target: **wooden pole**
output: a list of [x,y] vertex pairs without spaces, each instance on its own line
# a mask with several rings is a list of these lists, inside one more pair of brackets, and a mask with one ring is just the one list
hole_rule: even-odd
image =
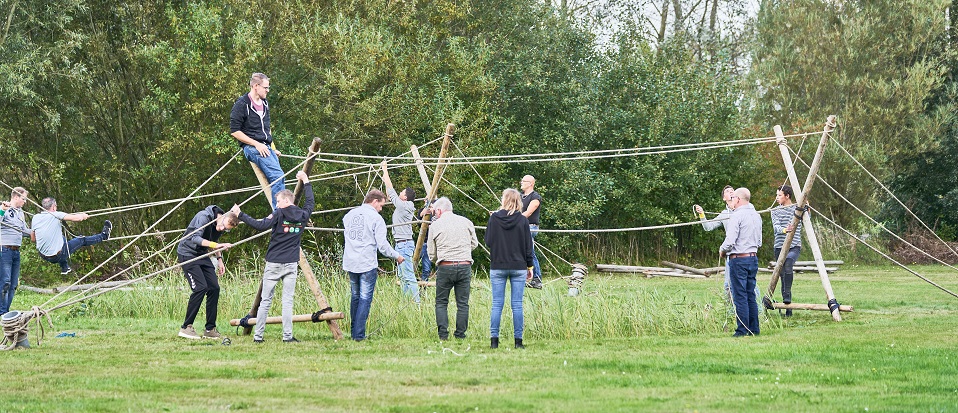
[[[811,248],[829,305],[837,303],[825,267],[819,244],[809,216],[803,213],[808,201],[808,196],[814,184],[829,136],[835,125],[835,115],[830,115],[827,120],[819,144],[808,173],[804,186],[799,186],[798,178],[793,166],[790,153],[785,145],[785,139],[780,126],[775,126],[776,136],[790,182],[796,195],[797,207],[791,223],[795,228],[801,220],[803,226],[803,231]],[[782,267],[787,254],[787,250],[793,239],[794,231],[787,234],[783,247],[775,265],[767,293],[769,299],[774,293]],[[831,312],[835,321],[841,321],[839,306],[835,305]]]
[[704,276],[708,276],[712,274],[699,269],[667,261],[661,261],[660,263],[665,266],[674,268],[678,269],[695,274]]
[[[303,166],[302,170],[308,174],[317,158],[312,156],[319,152],[322,141],[323,140],[315,136],[308,151],[308,157]],[[294,194],[294,204],[298,205],[301,199],[303,190],[303,185],[301,181],[297,179],[295,188],[293,192]]]
[[[437,194],[439,184],[446,161],[445,159],[451,139],[454,136],[456,127],[454,123],[447,124],[441,149],[434,174],[433,181],[425,201],[427,205],[434,200]],[[413,256],[413,263],[417,263],[420,259],[422,246],[426,239],[431,214],[427,214],[422,217],[423,222],[421,226]]]
[[431,185],[417,146],[413,144],[410,148],[413,155],[418,172],[424,186],[424,194],[429,194],[431,191]]
[[[824,304],[814,304],[792,303],[788,304],[780,303],[774,303],[773,306],[776,309],[792,309],[807,310],[830,311],[829,305]],[[853,306],[847,305],[841,305],[837,308],[842,312],[853,312]]]
[[[269,205],[269,207],[272,211],[273,205],[271,191],[271,187],[264,174],[256,164],[249,162],[252,168],[256,177],[260,184]],[[250,317],[255,317],[257,313],[260,304],[262,292],[262,280],[260,280],[259,286],[255,295],[249,314]],[[241,335],[250,335],[252,332],[252,327],[244,327]]]
[[[331,308],[324,294],[319,287],[318,283],[301,247],[300,252],[299,265],[306,279],[310,289],[320,309]],[[335,340],[339,340],[343,338],[343,335],[339,326],[335,319],[328,319],[326,322]]]
[[[345,317],[343,312],[328,312],[318,316],[319,321],[326,321],[331,320],[344,319]],[[312,314],[301,314],[299,315],[293,315],[293,322],[312,322]],[[282,316],[274,316],[272,317],[267,317],[266,324],[282,324]],[[229,324],[234,327],[240,325],[240,319],[232,319]],[[248,324],[253,325],[257,322],[257,318],[251,318],[247,320]]]

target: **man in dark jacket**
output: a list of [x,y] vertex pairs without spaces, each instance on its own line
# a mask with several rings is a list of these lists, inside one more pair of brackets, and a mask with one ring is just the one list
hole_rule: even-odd
[[277,194],[277,208],[266,218],[258,220],[254,219],[247,214],[239,211],[239,206],[234,206],[231,212],[238,213],[239,219],[256,230],[262,231],[268,229],[272,230],[269,245],[267,250],[260,305],[257,312],[257,320],[254,335],[254,342],[262,344],[268,314],[277,284],[282,280],[282,310],[283,342],[299,342],[293,335],[292,330],[293,307],[298,263],[301,252],[301,240],[304,228],[308,222],[315,205],[313,192],[306,173],[300,170],[296,176],[303,184],[305,199],[305,208],[300,208],[294,204],[294,194],[286,189]]
[[[186,317],[178,335],[189,339],[212,338],[216,339],[222,337],[216,328],[219,292],[218,273],[222,274],[226,271],[221,252],[233,245],[229,243],[216,243],[223,233],[235,227],[239,222],[235,213],[225,212],[216,205],[211,205],[196,214],[188,226],[177,247],[178,262],[185,263],[182,268],[192,291],[188,303]],[[202,337],[196,332],[192,325],[197,315],[204,296],[206,297],[206,319],[205,332]],[[211,259],[201,258],[210,254],[214,252],[217,265],[215,269]]]
[[285,189],[284,174],[279,162],[280,151],[276,148],[271,131],[269,105],[266,98],[270,88],[269,78],[263,73],[255,73],[251,76],[250,85],[250,92],[239,97],[233,105],[230,115],[230,134],[239,141],[246,158],[260,169],[270,183],[274,210],[276,207],[276,196],[279,191]]

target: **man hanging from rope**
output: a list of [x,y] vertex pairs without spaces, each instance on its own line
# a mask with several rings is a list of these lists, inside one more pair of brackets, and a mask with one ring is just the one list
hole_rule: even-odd
[[233,105],[230,115],[230,134],[239,141],[245,157],[260,169],[271,184],[271,191],[274,210],[277,202],[276,196],[279,191],[285,189],[284,174],[279,162],[280,151],[276,148],[271,131],[269,105],[266,98],[270,88],[270,80],[264,73],[254,73],[250,80],[250,92],[239,97]]
[[90,236],[77,236],[67,241],[64,235],[63,221],[78,222],[88,219],[89,215],[85,213],[65,213],[57,210],[57,201],[50,196],[41,200],[41,207],[45,210],[33,216],[31,226],[34,231],[36,246],[40,256],[46,261],[60,265],[62,275],[69,274],[72,270],[69,261],[70,255],[82,247],[95,245],[109,239],[113,224],[108,220],[104,220],[104,225],[101,232]]
[[392,218],[395,250],[403,256],[404,262],[399,265],[399,276],[403,284],[402,289],[403,293],[413,298],[413,302],[420,303],[420,297],[418,283],[415,276],[412,258],[415,248],[412,225],[416,208],[414,204],[415,192],[412,188],[407,187],[399,194],[394,188],[388,173],[387,162],[383,161],[381,165],[382,173],[382,179],[387,189],[386,193],[395,208]]
[[[177,247],[178,263],[196,260],[182,266],[183,271],[192,291],[188,302],[185,320],[177,336],[189,339],[211,338],[218,339],[222,337],[216,328],[216,323],[220,288],[217,274],[225,274],[225,267],[222,256],[222,251],[232,246],[231,243],[217,243],[222,234],[237,226],[240,221],[234,212],[225,212],[217,205],[211,205],[196,214],[187,227]],[[206,299],[206,318],[205,331],[202,337],[193,329],[193,324],[205,295]],[[216,252],[213,259],[196,259],[212,252]],[[215,268],[212,260],[216,262]]]
[[0,207],[0,316],[10,310],[15,292],[18,285],[20,270],[20,249],[23,237],[30,237],[33,231],[26,226],[22,208],[27,200],[28,192],[25,188],[17,187],[12,190],[11,198],[9,202],[4,201]]
[[283,342],[290,343],[300,342],[293,335],[293,308],[303,229],[308,222],[315,207],[314,194],[306,172],[300,170],[295,177],[303,183],[304,207],[300,208],[294,204],[294,193],[286,189],[277,193],[277,208],[268,217],[257,220],[245,213],[241,212],[238,205],[234,205],[230,212],[238,214],[240,220],[258,231],[271,229],[270,241],[267,250],[260,303],[257,313],[257,320],[254,333],[254,343],[262,343],[268,314],[277,284],[282,281],[282,316]]

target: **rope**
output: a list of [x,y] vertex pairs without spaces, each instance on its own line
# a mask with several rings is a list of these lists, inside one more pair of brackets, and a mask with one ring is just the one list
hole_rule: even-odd
[[34,306],[29,312],[21,312],[18,317],[3,321],[2,326],[4,334],[4,338],[0,345],[0,351],[8,351],[16,348],[19,342],[27,338],[29,334],[29,323],[32,319],[36,319],[36,323],[38,327],[36,345],[40,345],[45,335],[45,331],[41,322],[41,317],[46,316],[51,328],[53,328],[52,320],[49,315],[38,306]]
[[[144,230],[141,234],[125,245],[104,261],[99,264],[85,275],[72,284],[71,287],[77,285],[114,258],[131,246],[138,240],[148,231],[152,229],[175,211],[179,207],[186,201],[181,201],[158,220]],[[208,178],[190,193],[189,196],[193,195],[220,173],[236,157],[243,151],[238,151],[225,163]],[[62,291],[46,301],[43,306],[47,305],[67,291]]]
[[938,288],[951,296],[958,298],[958,294],[955,293],[936,283],[907,267],[871,245],[864,240],[839,225],[832,220],[824,216],[821,212],[814,208],[811,209],[819,215],[824,220],[857,240],[875,252],[902,268],[928,283]]
[[833,137],[832,142],[836,144],[839,148],[873,180],[878,184],[880,188],[890,195],[891,197],[926,229],[958,258],[958,252],[954,249],[946,242],[922,220],[915,214],[893,193],[876,177],[869,171],[853,156],[836,140]]
[[[96,284],[99,285],[113,279],[122,274],[138,266],[147,260],[157,255],[164,250],[165,250],[178,243],[183,239],[196,233],[201,230],[207,226],[215,223],[217,221],[213,220],[203,226],[198,228],[191,233],[190,234],[186,234],[182,237],[169,244],[161,250],[156,252],[145,259],[141,260],[134,264],[106,279]],[[294,167],[288,171],[282,176],[273,181],[273,183],[277,182],[295,170],[299,169],[299,168],[309,160],[302,162]],[[240,206],[244,205],[254,198],[260,195],[259,194],[255,194],[238,204]],[[75,298],[80,297],[86,292],[82,291],[75,295],[73,299],[67,301],[70,302],[78,302]],[[42,305],[46,305],[53,301],[55,298],[61,295],[67,291],[62,291]],[[207,254],[207,256],[214,253],[219,250],[214,250]],[[211,180],[212,176],[208,180],[201,185],[201,187]],[[175,268],[186,263],[182,263],[178,266],[170,267],[169,269]],[[111,288],[106,290],[102,292],[104,292],[112,290],[116,288]],[[121,284],[121,286],[125,286],[131,283],[127,283],[125,284]],[[185,262],[188,263],[196,260],[192,260]],[[146,230],[148,230],[157,224],[155,224]],[[64,305],[61,305],[54,308],[59,308]],[[193,191],[195,193],[199,188]],[[132,244],[132,242],[127,245],[128,246]],[[312,155],[316,157],[316,154]],[[222,167],[220,171],[223,169]],[[139,236],[143,236],[142,234]],[[216,172],[219,173],[219,171]],[[86,275],[89,276],[89,274]]]
[[[466,161],[489,191],[493,198],[495,203],[500,201],[498,197],[491,187],[486,181],[483,176],[479,172],[473,163]],[[450,140],[463,159],[468,159],[464,153],[454,140]]]
[[[914,245],[893,232],[887,228],[881,223],[870,216],[840,193],[832,186],[819,174],[817,179],[821,182],[843,201],[854,209],[860,214],[879,227],[885,232],[904,244],[910,247],[914,250],[939,263],[954,270],[958,271],[958,268],[936,257]],[[806,161],[802,160],[803,164]]]

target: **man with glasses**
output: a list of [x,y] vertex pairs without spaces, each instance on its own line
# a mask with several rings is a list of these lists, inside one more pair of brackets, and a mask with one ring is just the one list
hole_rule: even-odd
[[752,292],[756,287],[756,277],[758,269],[757,249],[762,245],[762,219],[750,202],[750,191],[746,188],[737,188],[730,197],[730,207],[733,211],[726,228],[726,236],[719,251],[720,257],[728,257],[728,266],[731,271],[730,278],[730,287],[736,315],[737,327],[733,336],[759,335],[759,315],[756,296]]
[[250,92],[239,97],[233,105],[230,115],[230,132],[233,137],[238,140],[243,150],[244,156],[261,170],[270,184],[274,210],[276,207],[276,194],[285,188],[284,174],[279,162],[280,151],[276,148],[271,131],[269,105],[266,98],[270,88],[270,80],[264,73],[253,73],[250,80]]
[[539,193],[534,190],[536,179],[530,175],[525,175],[520,182],[520,186],[523,208],[522,215],[528,219],[530,229],[533,240],[533,279],[526,284],[529,288],[542,289],[541,269],[540,264],[535,251],[534,241],[539,229],[539,225],[540,207],[542,202],[542,198]]

